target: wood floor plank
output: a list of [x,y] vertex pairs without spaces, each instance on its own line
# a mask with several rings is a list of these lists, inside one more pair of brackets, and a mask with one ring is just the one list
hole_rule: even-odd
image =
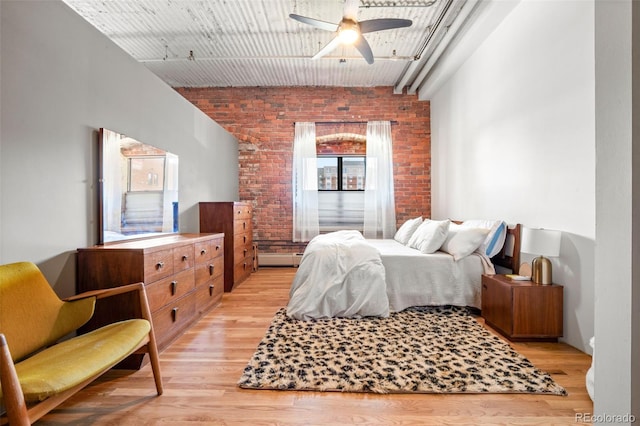
[[296,268],[262,268],[230,293],[225,293],[221,305],[209,313],[160,354],[165,393],[157,398],[149,364],[134,372],[113,370],[74,396],[64,404],[40,420],[39,425],[79,424],[84,425],[151,425],[155,424],[188,425],[400,425],[576,425],[576,413],[591,413],[594,407],[585,390],[585,374],[591,363],[589,356],[563,343],[509,343],[538,367],[552,374],[553,378],[569,392],[569,396],[505,394],[451,394],[447,395],[415,394],[382,395],[357,393],[248,390],[238,388],[236,384],[277,310],[286,305],[290,287]]

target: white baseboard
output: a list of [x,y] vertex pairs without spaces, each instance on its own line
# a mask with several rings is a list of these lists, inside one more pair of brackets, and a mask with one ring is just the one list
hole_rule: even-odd
[[303,254],[295,253],[265,253],[259,252],[258,257],[258,266],[288,266],[297,267]]

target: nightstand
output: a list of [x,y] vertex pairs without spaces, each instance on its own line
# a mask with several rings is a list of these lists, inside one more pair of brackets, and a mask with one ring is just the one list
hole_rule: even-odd
[[563,335],[563,286],[555,284],[547,285],[536,284],[530,281],[514,281],[504,275],[482,275],[482,286],[481,313],[487,324],[511,340],[516,341],[532,340],[555,341]]

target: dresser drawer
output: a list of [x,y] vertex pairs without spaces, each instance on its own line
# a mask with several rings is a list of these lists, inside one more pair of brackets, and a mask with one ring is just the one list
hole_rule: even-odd
[[245,233],[237,234],[234,237],[234,248],[236,248],[240,246],[251,246],[252,244],[252,234],[249,232]]
[[152,319],[155,333],[158,340],[158,346],[163,347],[184,330],[184,327],[194,320],[195,314],[195,307],[196,293],[192,292],[187,295],[166,306],[152,314]]
[[186,246],[178,247],[173,249],[173,258],[174,272],[177,272],[188,269],[193,267],[195,263],[194,253],[194,244],[184,245]]
[[224,271],[224,256],[218,256],[205,263],[197,264],[195,270],[195,277],[196,285],[199,285],[209,280],[218,276],[222,275]]
[[234,252],[234,258],[236,261],[236,263],[240,263],[240,262],[245,260],[245,258],[249,258],[251,259],[253,258],[252,253],[253,247],[252,249],[252,244],[246,244],[248,245],[237,246],[235,247]]
[[234,220],[234,235],[237,235],[243,233],[247,233],[251,234],[252,232],[252,224],[251,219],[243,219],[239,220]]
[[195,259],[196,265],[198,265],[206,262],[213,257],[211,250],[211,246],[210,241],[203,241],[199,242],[198,241],[195,245]]
[[218,238],[210,240],[210,243],[211,249],[213,253],[213,257],[215,257],[222,256],[224,252],[224,238]]
[[252,259],[249,257],[243,258],[240,262],[236,263],[234,267],[234,282],[238,283],[242,281],[249,276],[252,270]]
[[251,219],[252,215],[252,208],[250,205],[246,204],[235,204],[234,207],[234,220],[239,219]]
[[151,311],[154,312],[161,308],[168,303],[178,299],[194,289],[195,285],[194,272],[192,268],[169,277],[160,280],[146,286],[146,290]]
[[150,283],[174,274],[173,261],[173,250],[169,249],[167,250],[163,250],[151,253],[144,257],[144,277],[145,283]]
[[221,301],[224,290],[224,285],[223,276],[221,275],[209,281],[204,284],[197,287],[196,292],[196,310],[199,315],[204,313]]

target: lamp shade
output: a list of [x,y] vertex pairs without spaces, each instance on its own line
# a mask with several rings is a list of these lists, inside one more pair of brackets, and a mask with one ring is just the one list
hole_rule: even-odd
[[542,256],[555,257],[559,256],[561,237],[561,232],[553,230],[539,229],[524,227],[522,233],[521,252]]

